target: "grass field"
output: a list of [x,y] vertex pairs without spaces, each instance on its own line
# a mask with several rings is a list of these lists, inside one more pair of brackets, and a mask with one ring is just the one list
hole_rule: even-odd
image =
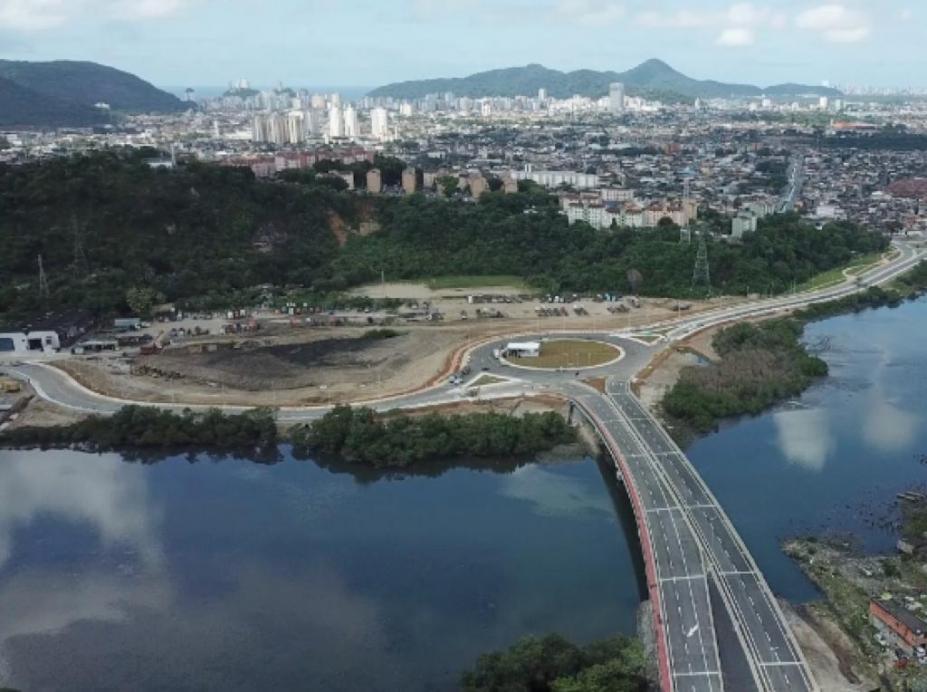
[[491,287],[506,287],[520,289],[527,291],[531,290],[524,280],[517,276],[511,275],[487,275],[483,276],[471,275],[462,275],[460,276],[445,276],[432,278],[427,281],[427,286],[433,290]]
[[595,366],[612,361],[620,355],[620,350],[616,347],[602,342],[587,340],[559,340],[543,341],[540,356],[535,358],[520,358],[510,357],[506,359],[512,364],[530,367],[554,369],[559,368],[575,368]]
[[856,258],[849,264],[820,273],[797,287],[798,291],[816,290],[841,283],[846,279],[844,272],[854,275],[862,272],[878,262],[882,258],[882,253],[870,253]]

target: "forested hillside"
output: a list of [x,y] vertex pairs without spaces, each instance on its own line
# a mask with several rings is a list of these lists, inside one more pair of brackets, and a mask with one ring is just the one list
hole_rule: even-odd
[[[143,162],[154,151],[108,152],[0,168],[0,316],[19,319],[51,308],[84,307],[101,312],[126,312],[163,299],[194,307],[223,307],[245,301],[245,291],[262,284],[308,288],[327,293],[376,279],[413,279],[455,274],[522,276],[543,290],[628,292],[628,271],[637,270],[639,292],[650,295],[704,295],[704,288],[693,289],[691,282],[696,244],[679,244],[677,230],[633,231],[622,229],[601,231],[579,223],[571,227],[557,210],[556,198],[534,188],[510,195],[489,192],[477,203],[422,196],[365,198],[338,189],[331,179],[309,175],[291,177],[296,182],[256,180],[250,170],[191,163],[174,170],[151,169]],[[708,243],[714,293],[781,292],[820,272],[848,262],[856,254],[884,249],[888,240],[848,224],[835,224],[818,231],[792,216],[773,217],[740,244]],[[342,227],[352,227],[363,217],[378,220],[382,230],[371,235],[350,234],[342,248],[332,229],[332,218]],[[39,298],[37,256],[42,255],[51,290],[47,299]]]

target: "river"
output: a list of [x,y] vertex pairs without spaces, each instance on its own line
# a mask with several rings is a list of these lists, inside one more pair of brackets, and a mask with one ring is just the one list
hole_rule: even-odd
[[[345,468],[292,460],[284,449],[282,462],[269,465],[243,460],[177,456],[144,465],[117,455],[27,451],[0,454],[0,683],[30,690],[178,690],[213,689],[452,690],[461,673],[480,653],[508,645],[524,634],[557,631],[580,642],[634,630],[635,611],[642,594],[640,554],[627,504],[606,468],[590,459],[530,464],[500,472],[478,468],[435,468],[413,475],[356,474]],[[814,345],[826,340],[831,375],[795,401],[759,417],[737,421],[692,444],[688,453],[734,521],[776,593],[797,601],[818,597],[814,587],[779,550],[780,539],[799,532],[852,532],[867,550],[890,550],[896,537],[887,522],[895,493],[927,481],[921,455],[927,452],[927,370],[922,349],[927,340],[927,300],[832,319],[809,325],[805,338]]]
[[639,552],[625,501],[614,501],[595,460],[526,465],[504,473],[462,467],[413,476],[355,476],[345,470],[287,458],[273,466],[238,460],[169,458],[153,464],[129,463],[117,454],[92,455],[73,452],[3,452],[0,460],[0,683],[26,690],[195,690],[212,689],[453,690],[461,673],[480,653],[506,646],[524,634],[556,631],[583,641],[635,630],[635,609],[641,598]]

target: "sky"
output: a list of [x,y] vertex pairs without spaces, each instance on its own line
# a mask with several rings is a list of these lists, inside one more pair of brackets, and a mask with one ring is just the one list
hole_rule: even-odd
[[622,71],[655,56],[690,76],[766,86],[781,82],[927,88],[927,4],[922,0],[774,0],[732,3],[721,0],[251,0],[0,0],[0,58],[30,60],[71,59],[91,60],[124,69],[160,86],[220,86],[243,77],[255,84],[375,86],[394,81],[435,77],[465,76],[482,70],[537,63],[560,70],[589,69]]

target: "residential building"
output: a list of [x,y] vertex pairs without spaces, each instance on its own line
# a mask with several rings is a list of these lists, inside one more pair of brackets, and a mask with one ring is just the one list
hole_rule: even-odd
[[371,136],[382,141],[387,139],[389,135],[389,126],[388,113],[386,108],[378,107],[371,110]]
[[344,110],[343,119],[344,117],[344,136],[348,138],[355,139],[359,136],[360,132],[358,117],[355,109],[352,105],[348,105]]
[[907,609],[889,600],[877,599],[871,599],[869,606],[870,622],[883,636],[893,646],[900,648],[909,654],[914,654],[918,648],[927,646],[927,623]]
[[402,171],[401,181],[403,189],[406,194],[411,194],[417,192],[417,173],[415,168],[407,168]]
[[344,126],[344,119],[342,110],[339,105],[333,104],[329,109],[329,129],[328,134],[331,139],[345,137]]
[[366,185],[368,192],[377,194],[381,193],[383,188],[381,171],[376,168],[371,168],[366,175]]
[[483,193],[489,190],[488,181],[480,174],[479,174],[469,176],[469,187],[471,195],[474,199],[478,199]]
[[625,91],[624,84],[619,82],[614,82],[609,85],[608,108],[609,112],[613,114],[622,114],[625,110]]

